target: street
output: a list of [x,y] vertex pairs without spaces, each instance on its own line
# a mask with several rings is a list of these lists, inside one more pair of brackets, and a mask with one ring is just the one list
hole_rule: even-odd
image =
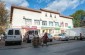
[[37,48],[29,47],[23,48],[19,48],[5,49],[0,49],[0,55],[85,55],[85,41],[75,41],[77,42],[72,42],[60,44],[51,45]]

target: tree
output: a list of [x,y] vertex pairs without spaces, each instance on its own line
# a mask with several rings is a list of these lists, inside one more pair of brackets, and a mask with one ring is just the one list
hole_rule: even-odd
[[81,23],[83,19],[85,16],[85,11],[83,10],[78,10],[70,16],[74,17],[73,18],[73,21],[74,27],[80,27],[81,25]]
[[8,15],[8,13],[6,9],[5,10],[5,6],[4,2],[0,2],[0,32],[1,34],[4,30],[6,26],[5,26],[7,21]]

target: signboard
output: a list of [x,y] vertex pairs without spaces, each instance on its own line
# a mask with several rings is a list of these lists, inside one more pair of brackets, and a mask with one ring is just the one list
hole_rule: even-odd
[[68,28],[71,28],[71,26],[68,26]]
[[37,26],[30,26],[32,27],[26,26],[22,26],[22,29],[32,30],[36,30],[37,28]]

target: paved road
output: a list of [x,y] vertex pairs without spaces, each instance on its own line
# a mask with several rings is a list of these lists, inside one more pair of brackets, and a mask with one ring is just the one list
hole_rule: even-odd
[[61,44],[51,45],[47,47],[47,46],[36,48],[30,47],[24,48],[22,48],[18,49],[20,48],[16,49],[4,49],[0,50],[0,55],[85,55],[85,41],[79,41],[75,42],[65,43]]
[[[23,48],[32,47],[32,44],[30,43],[23,42],[22,45],[15,45],[9,46],[5,46],[5,42],[4,41],[0,41],[0,50],[5,49],[16,49],[20,48],[18,49]],[[76,42],[76,40],[63,41],[59,41],[55,40],[51,42],[48,42],[48,45],[52,45],[59,44],[67,43]]]

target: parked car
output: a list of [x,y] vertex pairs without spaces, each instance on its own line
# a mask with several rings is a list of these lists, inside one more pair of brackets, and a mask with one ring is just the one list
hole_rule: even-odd
[[64,34],[59,34],[58,37],[59,35],[59,40],[64,40],[68,41],[69,39],[69,38],[65,36],[65,32]]
[[51,42],[53,41],[53,39],[52,35],[48,33],[48,41]]
[[6,30],[5,35],[5,45],[8,45],[10,43],[17,43],[21,45],[22,41],[22,36],[20,30],[21,29],[15,28],[10,28]]
[[[71,39],[80,40],[82,36],[82,40],[83,39],[85,38],[85,28],[83,27],[75,27],[77,28],[66,29],[65,34],[66,32],[66,36],[70,37],[68,38]],[[81,36],[81,37],[80,38],[80,36]]]
[[53,36],[54,41],[55,40],[59,40],[60,37],[56,34]]
[[32,39],[35,37],[39,37],[38,32],[38,30],[28,30],[25,36],[26,38],[27,43],[31,43]]

